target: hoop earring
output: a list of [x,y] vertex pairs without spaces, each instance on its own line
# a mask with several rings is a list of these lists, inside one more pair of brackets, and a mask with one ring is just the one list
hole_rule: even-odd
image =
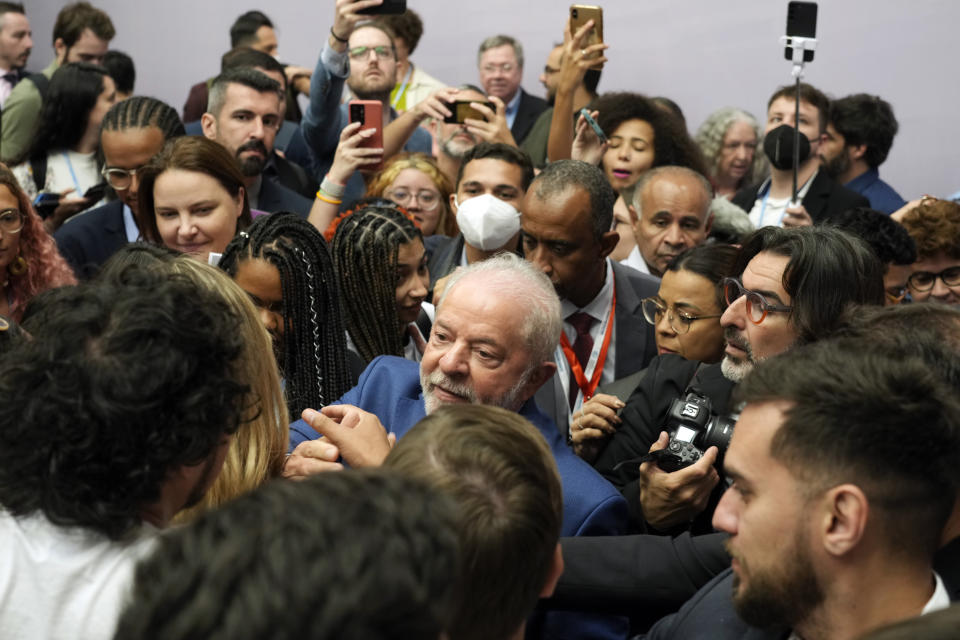
[[12,263],[7,268],[10,274],[17,277],[22,275],[28,271],[28,264],[22,256],[18,255]]

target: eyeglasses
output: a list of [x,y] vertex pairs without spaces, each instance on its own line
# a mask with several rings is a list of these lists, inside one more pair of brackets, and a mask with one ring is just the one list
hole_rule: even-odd
[[405,189],[400,188],[385,192],[385,195],[396,203],[407,208],[411,202],[415,198],[424,211],[433,211],[439,204],[440,198],[438,193],[424,190],[415,193]]
[[906,295],[907,289],[905,286],[893,286],[885,289],[885,295],[888,301],[892,304],[898,304],[903,301]]
[[769,312],[788,312],[792,311],[792,306],[788,306],[770,303],[760,293],[744,289],[739,281],[734,278],[726,277],[721,282],[728,307],[745,295],[746,312],[750,321],[757,325],[761,324]]
[[354,60],[361,60],[367,57],[370,51],[373,51],[378,60],[384,60],[394,57],[394,53],[392,48],[387,46],[377,46],[373,47],[361,46],[350,48],[349,53],[350,58]]
[[18,209],[11,208],[0,211],[0,231],[11,234],[17,233],[21,231],[24,225],[24,219],[23,215]]
[[504,73],[510,73],[517,67],[513,63],[491,64],[482,65],[481,69],[484,73],[491,74],[500,71]]
[[946,286],[951,287],[960,286],[960,265],[956,265],[947,268],[937,273],[922,271],[915,272],[909,276],[907,281],[909,286],[916,291],[924,292],[932,289],[938,277]]
[[718,318],[723,314],[713,314],[696,316],[672,307],[668,308],[659,298],[646,298],[641,301],[641,306],[644,317],[648,323],[655,326],[666,313],[668,324],[676,334],[686,334],[694,322],[701,319]]
[[132,185],[132,181],[137,172],[143,170],[143,166],[132,169],[124,169],[116,167],[102,167],[101,174],[114,190],[121,191],[128,189]]

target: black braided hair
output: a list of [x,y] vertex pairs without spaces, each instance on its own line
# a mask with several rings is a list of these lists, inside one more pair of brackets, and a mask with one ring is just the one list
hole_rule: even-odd
[[117,103],[105,115],[101,124],[101,131],[120,131],[154,126],[161,130],[165,141],[177,137],[185,135],[184,126],[175,110],[165,103],[154,98],[141,96],[135,96]]
[[367,363],[379,355],[403,356],[403,327],[398,314],[396,298],[397,264],[399,246],[423,237],[410,215],[396,206],[373,206],[362,207],[340,219],[333,238],[332,250],[348,331],[363,360]]
[[327,245],[322,236],[311,224],[294,213],[284,212],[258,217],[246,231],[238,234],[225,249],[219,267],[234,278],[240,263],[248,259],[264,259],[276,267],[280,275],[282,289],[283,343],[280,347],[281,365],[286,384],[287,405],[292,419],[298,419],[305,408],[319,409],[342,396],[352,385],[346,359],[345,336],[333,265]]

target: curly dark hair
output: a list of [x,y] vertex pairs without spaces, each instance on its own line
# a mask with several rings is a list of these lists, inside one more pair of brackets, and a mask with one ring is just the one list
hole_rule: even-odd
[[909,265],[917,261],[917,245],[905,227],[886,214],[866,207],[855,207],[830,218],[829,224],[850,232],[867,242],[876,253],[885,267],[890,264],[901,265]]
[[433,640],[447,627],[457,575],[458,548],[453,501],[423,483],[386,468],[335,474],[323,474],[299,483],[275,482],[240,498],[161,539],[156,550],[136,571],[132,602],[120,619],[115,638],[236,640],[312,638],[318,640]]
[[654,129],[654,160],[653,167],[672,165],[687,167],[703,175],[707,175],[705,163],[701,151],[678,118],[657,105],[652,99],[640,94],[624,92],[602,94],[593,104],[591,108],[599,111],[597,122],[608,138],[622,124],[630,120],[644,120]]
[[942,253],[952,259],[960,259],[960,204],[952,201],[929,198],[924,198],[919,205],[906,213],[902,220],[902,224],[916,243],[918,256],[917,262],[933,258]]
[[53,524],[89,528],[117,541],[139,525],[142,507],[158,500],[168,473],[182,466],[198,464],[208,459],[223,437],[237,429],[247,400],[248,388],[236,380],[234,368],[241,351],[238,322],[220,296],[197,288],[181,277],[150,273],[133,265],[111,282],[93,282],[52,292],[44,300],[43,309],[23,326],[34,338],[12,349],[0,363],[0,504],[16,517],[41,511]]

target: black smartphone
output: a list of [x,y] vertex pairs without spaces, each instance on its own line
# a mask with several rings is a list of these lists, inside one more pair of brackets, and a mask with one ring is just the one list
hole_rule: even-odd
[[496,106],[491,102],[473,100],[457,100],[447,104],[452,114],[444,118],[444,123],[450,123],[463,124],[467,118],[481,120],[487,120],[483,113],[471,106],[471,103],[483,104],[496,113]]
[[33,202],[34,209],[41,218],[45,219],[52,214],[59,204],[60,198],[59,193],[40,192],[36,197]]
[[83,195],[83,197],[89,200],[91,204],[96,203],[102,199],[106,193],[107,185],[106,183],[100,183],[88,189]]
[[401,14],[405,12],[407,3],[406,0],[383,0],[382,4],[377,6],[371,7],[357,11],[357,14],[371,15],[394,14]]
[[[815,38],[818,6],[816,2],[792,1],[788,3],[786,34],[789,37],[797,36],[811,38]],[[814,58],[814,50],[804,50],[804,62],[811,62]],[[785,49],[785,57],[788,61],[793,59],[793,49],[788,45]]]

